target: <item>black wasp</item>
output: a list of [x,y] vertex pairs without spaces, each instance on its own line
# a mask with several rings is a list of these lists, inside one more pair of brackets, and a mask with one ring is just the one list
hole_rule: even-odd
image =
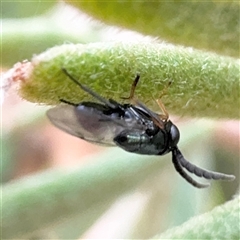
[[76,79],[68,73],[67,69],[62,69],[67,76],[83,90],[95,98],[99,102],[82,102],[77,104],[61,99],[60,100],[65,105],[60,105],[47,111],[47,115],[52,123],[57,127],[70,134],[90,142],[100,144],[111,146],[118,146],[126,151],[139,154],[152,155],[163,155],[172,152],[172,161],[176,170],[184,179],[197,188],[204,188],[209,186],[209,184],[198,183],[185,172],[184,168],[189,172],[206,179],[223,180],[234,180],[235,176],[204,170],[192,164],[185,159],[177,146],[180,136],[178,128],[169,120],[169,116],[164,106],[160,100],[156,101],[162,110],[162,114],[158,114],[150,110],[143,104],[134,98],[134,91],[141,76],[137,75],[132,85],[129,99],[135,104],[121,104],[111,99],[107,100],[86,86],[82,84]]

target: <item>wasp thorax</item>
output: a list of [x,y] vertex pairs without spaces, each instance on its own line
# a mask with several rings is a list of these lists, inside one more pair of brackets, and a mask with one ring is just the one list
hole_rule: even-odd
[[136,131],[131,131],[127,130],[129,131],[123,131],[114,138],[114,142],[115,142],[120,146],[126,150],[131,152],[136,151],[138,151],[140,146],[144,143],[148,143],[149,142],[149,138],[148,137],[144,132],[135,130]]

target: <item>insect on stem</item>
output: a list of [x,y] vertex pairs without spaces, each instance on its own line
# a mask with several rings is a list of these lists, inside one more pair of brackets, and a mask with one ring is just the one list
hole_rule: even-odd
[[156,101],[162,111],[162,115],[154,112],[134,97],[135,90],[140,78],[138,74],[132,84],[129,97],[124,99],[130,99],[132,104],[122,104],[112,99],[106,99],[86,86],[82,84],[75,78],[64,68],[62,68],[63,73],[83,90],[96,99],[98,101],[90,102],[81,102],[76,104],[64,99],[60,99],[60,102],[65,103],[48,110],[47,115],[53,124],[65,132],[89,142],[109,146],[117,146],[128,152],[145,155],[155,155],[160,156],[171,152],[173,165],[178,173],[190,184],[198,188],[207,188],[209,184],[198,183],[187,173],[192,173],[197,176],[212,180],[234,180],[234,176],[216,172],[208,171],[194,165],[186,160],[178,148],[178,144],[180,137],[180,133],[176,125],[173,124],[169,118],[169,115],[160,98],[165,94],[167,87],[163,90],[161,97]]

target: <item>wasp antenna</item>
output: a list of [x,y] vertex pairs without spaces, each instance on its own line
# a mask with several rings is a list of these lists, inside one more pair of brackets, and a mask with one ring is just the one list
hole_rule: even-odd
[[105,104],[109,107],[114,109],[117,107],[113,104],[112,104],[106,99],[102,97],[98,94],[86,86],[82,84],[76,79],[64,68],[62,68],[62,70],[64,73],[65,74],[75,83],[83,90],[88,93],[101,102]]
[[201,168],[189,162],[184,158],[182,154],[178,148],[173,149],[173,153],[176,157],[181,166],[188,170],[189,172],[193,173],[197,176],[202,177],[206,179],[222,180],[226,180],[231,181],[235,179],[235,176],[233,175],[229,175],[217,172],[209,171]]
[[208,184],[207,182],[206,184],[200,183],[196,181],[186,173],[179,162],[178,157],[173,151],[172,153],[172,161],[177,172],[189,183],[195,187],[200,188],[206,188],[210,186],[209,182]]

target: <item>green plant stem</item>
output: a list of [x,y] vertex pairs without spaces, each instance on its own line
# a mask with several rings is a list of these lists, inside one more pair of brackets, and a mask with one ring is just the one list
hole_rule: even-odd
[[152,99],[157,99],[167,89],[166,94],[162,99],[168,110],[172,113],[180,115],[190,116],[220,118],[239,118],[239,69],[240,65],[238,60],[228,57],[224,57],[187,48],[168,46],[170,45],[151,43],[96,43],[83,45],[79,44],[77,45],[71,44],[55,47],[33,58],[30,71],[26,73],[21,85],[20,92],[24,99],[34,102],[50,104],[58,104],[60,98],[76,103],[90,99],[90,97],[73,83],[62,71],[63,67],[80,82],[107,98],[113,98],[118,101],[122,101],[121,97],[126,97],[129,93],[134,78],[138,72],[141,77],[135,96],[141,101],[147,104],[155,110],[160,110]]
[[187,222],[182,225],[168,230],[167,232],[162,234],[155,237],[157,239],[219,239],[236,240],[240,238],[239,224],[240,208],[240,196],[236,196],[236,198],[222,205],[215,208],[211,211],[202,215],[195,217],[191,219]]
[[238,1],[186,1],[164,1],[160,0],[148,2],[149,1],[137,1],[133,0],[125,1],[77,1],[67,0],[67,2],[75,6],[88,13],[89,15],[101,20],[106,23],[119,26],[138,31],[146,35],[150,35],[157,36],[170,42],[187,46],[192,46],[199,49],[205,49],[226,55],[239,57],[239,47],[240,25],[239,16],[240,6]]

